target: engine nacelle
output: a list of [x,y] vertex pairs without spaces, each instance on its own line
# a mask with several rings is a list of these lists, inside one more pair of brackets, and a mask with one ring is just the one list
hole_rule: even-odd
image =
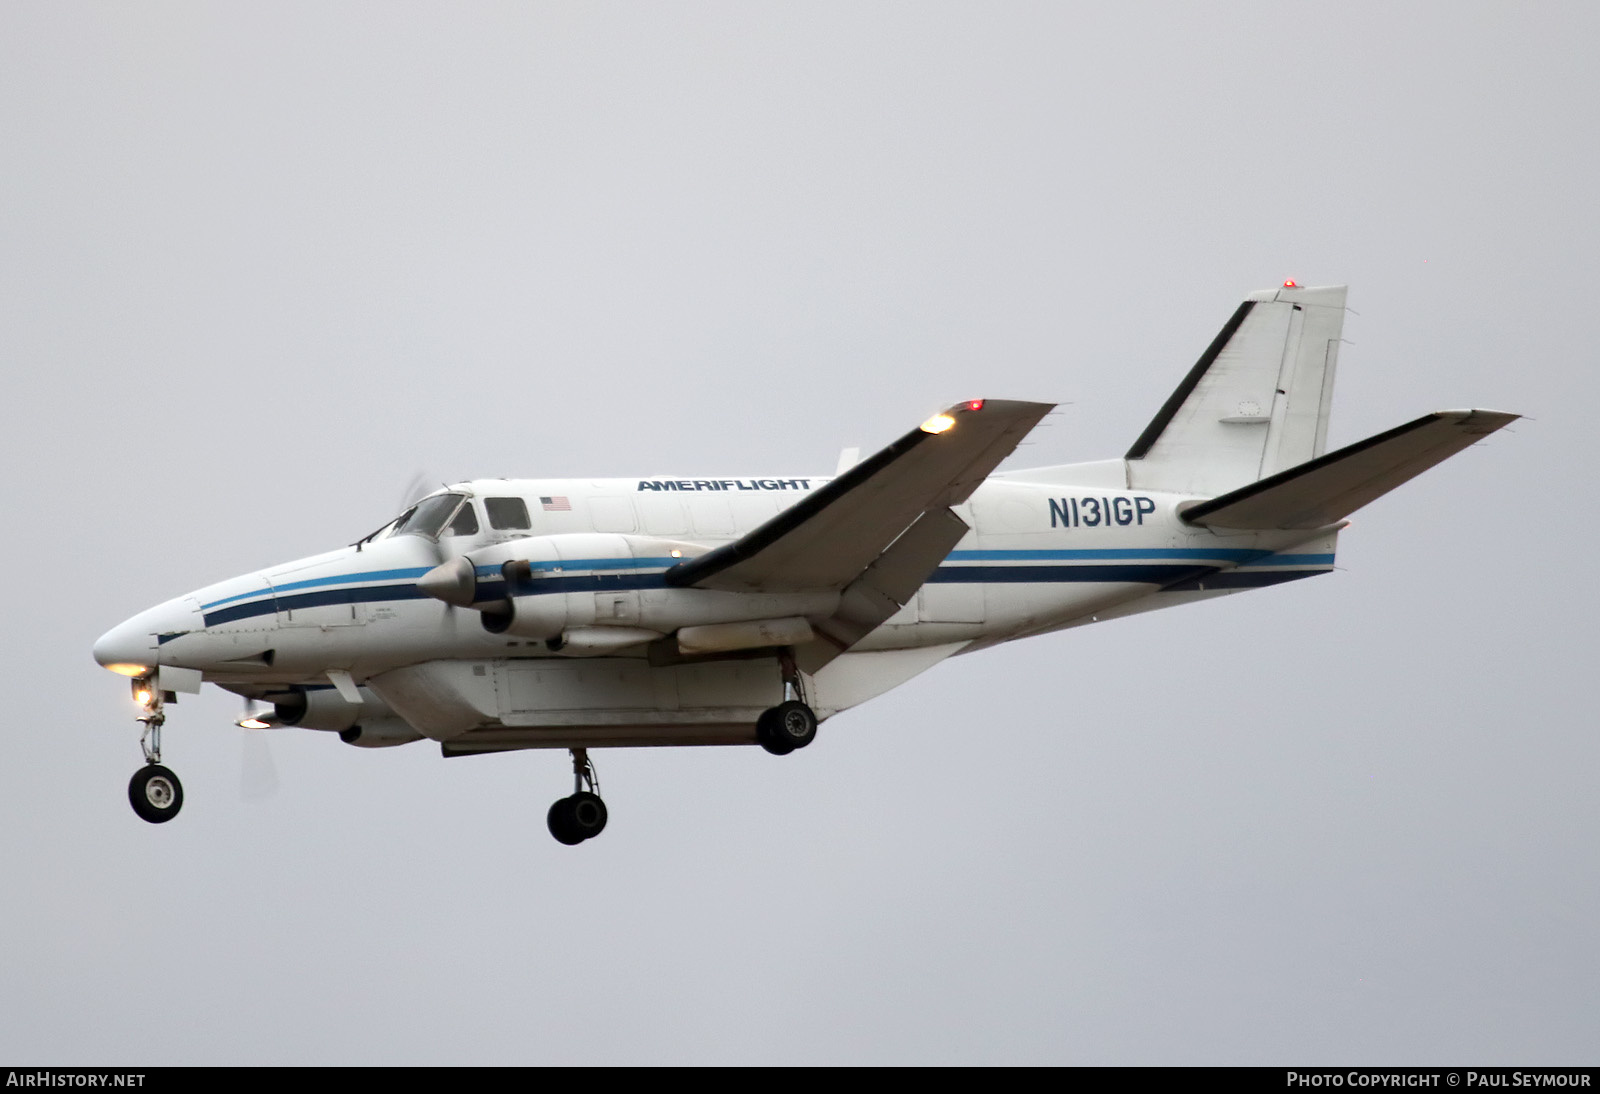
[[422,739],[422,735],[397,716],[367,720],[340,731],[339,736],[344,743],[365,748],[391,747],[409,743]]
[[[679,629],[779,619],[824,620],[837,610],[841,595],[836,591],[772,594],[697,589],[645,588],[574,592],[531,593],[514,597],[483,612],[483,625],[491,633],[554,641],[572,633],[615,628],[669,634]],[[540,579],[537,575],[520,586],[538,588]]]
[[533,579],[604,575],[622,586],[642,572],[660,572],[708,550],[706,545],[654,537],[604,533],[575,533],[563,535],[526,537],[484,549],[441,564],[418,580],[418,587],[427,594],[457,606],[493,611],[495,605],[518,592],[514,585]]
[[[664,587],[659,576],[676,564],[705,552],[704,545],[652,537],[602,533],[579,533],[567,535],[527,537],[444,563],[418,581],[421,590],[446,602],[480,611],[484,628],[492,633],[555,642],[602,627],[669,634],[681,628],[793,618],[821,621],[838,609],[839,594],[835,591],[772,594]],[[603,635],[589,635],[596,651],[608,644]]]
[[273,697],[275,721],[280,725],[327,731],[341,732],[360,723],[396,717],[387,705],[366,687],[359,689],[362,700],[361,704],[350,704],[333,688],[295,692],[285,697]]

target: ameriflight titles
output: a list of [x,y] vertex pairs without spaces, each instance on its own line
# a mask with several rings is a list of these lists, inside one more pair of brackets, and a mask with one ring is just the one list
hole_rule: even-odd
[[637,491],[709,491],[794,490],[805,491],[811,489],[811,479],[806,478],[790,479],[684,480],[638,480]]

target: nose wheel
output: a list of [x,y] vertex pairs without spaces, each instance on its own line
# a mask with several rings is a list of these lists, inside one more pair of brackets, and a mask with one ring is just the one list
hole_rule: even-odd
[[550,808],[547,815],[547,823],[552,836],[561,844],[572,846],[598,835],[605,827],[609,812],[600,796],[597,774],[585,748],[572,749],[575,791],[573,795],[557,800]]
[[154,824],[165,823],[177,815],[183,803],[183,789],[177,775],[161,764],[161,730],[165,720],[163,696],[153,679],[134,680],[134,697],[145,713],[137,719],[143,727],[140,743],[146,763],[130,780],[128,791],[130,803],[134,811],[141,819]]
[[135,773],[129,784],[129,800],[135,813],[145,821],[155,824],[163,823],[175,817],[181,808],[183,800],[183,790],[177,776],[169,769],[159,764],[150,763]]

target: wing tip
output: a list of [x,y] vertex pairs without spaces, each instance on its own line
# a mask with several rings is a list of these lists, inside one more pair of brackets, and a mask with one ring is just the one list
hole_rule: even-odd
[[1436,420],[1447,420],[1458,426],[1467,427],[1470,432],[1486,434],[1494,432],[1521,418],[1520,414],[1493,410],[1474,408],[1435,411],[1430,417]]

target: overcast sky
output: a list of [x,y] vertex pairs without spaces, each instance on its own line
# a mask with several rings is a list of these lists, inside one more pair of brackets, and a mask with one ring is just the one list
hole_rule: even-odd
[[[0,7],[0,356],[6,381],[4,594],[11,711],[0,814],[0,1060],[17,1063],[1589,1063],[1600,1057],[1600,867],[1593,585],[1582,559],[1595,539],[1596,284],[1600,18],[1592,4],[99,4],[8,2]],[[544,811],[571,784],[564,752],[446,760],[428,743],[369,753],[321,733],[236,730],[237,700],[211,689],[171,710],[164,754],[188,792],[182,817],[156,828],[131,814],[124,787],[141,759],[126,684],[91,661],[93,638],[145,606],[215,580],[349,542],[391,515],[411,477],[828,474],[842,446],[877,447],[956,398],[1004,396],[1064,403],[1008,467],[1112,457],[1124,451],[1246,293],[1284,280],[1352,285],[1331,440],[1345,444],[1435,409],[1480,406],[1531,416],[1356,515],[1333,575],[960,657],[823,727],[815,747],[781,760],[754,748],[608,751],[597,756],[612,820],[603,837],[573,850],[548,837]]]

